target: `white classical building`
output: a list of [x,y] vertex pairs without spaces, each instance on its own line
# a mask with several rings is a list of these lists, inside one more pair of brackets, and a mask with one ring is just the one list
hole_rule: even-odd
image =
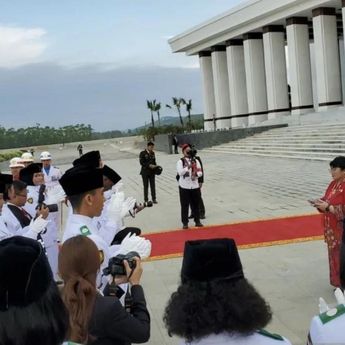
[[343,23],[345,19],[345,0],[252,0],[236,7],[169,40],[173,52],[183,52],[188,55],[198,55],[202,77],[205,130],[240,127],[257,125],[263,121],[312,112],[319,112],[343,105],[345,82]]

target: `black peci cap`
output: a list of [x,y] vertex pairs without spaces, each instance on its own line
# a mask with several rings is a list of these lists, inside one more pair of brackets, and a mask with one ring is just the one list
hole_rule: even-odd
[[79,158],[73,161],[73,165],[74,167],[79,166],[84,166],[88,167],[99,168],[101,158],[100,153],[97,149],[97,151],[90,151],[84,154]]
[[59,181],[65,192],[67,196],[70,196],[80,194],[96,189],[103,187],[103,173],[102,169],[91,168],[84,166],[76,166],[66,171]]
[[13,179],[12,175],[8,174],[4,174],[0,173],[0,193],[5,193],[6,189],[6,186],[11,184],[13,180]]
[[24,182],[28,185],[34,185],[33,182],[33,175],[42,171],[42,163],[33,163],[20,170],[19,177],[20,180]]
[[0,310],[4,311],[12,307],[24,307],[40,299],[44,293],[48,290],[50,284],[54,283],[52,272],[45,253],[40,243],[35,240],[20,236],[16,236],[0,241]]
[[188,241],[185,243],[184,254],[181,272],[181,279],[182,283],[186,283],[188,281],[196,281],[203,282],[217,280],[236,280],[244,278],[241,262],[234,239],[212,239],[204,240]]
[[115,171],[113,169],[106,165],[104,165],[102,169],[103,171],[103,175],[107,177],[109,179],[115,184],[121,180],[121,176]]

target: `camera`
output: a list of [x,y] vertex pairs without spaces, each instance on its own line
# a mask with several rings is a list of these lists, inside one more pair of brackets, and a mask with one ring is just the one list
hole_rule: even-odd
[[103,269],[103,274],[106,275],[110,275],[114,277],[118,275],[126,275],[126,270],[123,262],[125,259],[128,263],[131,270],[133,270],[136,266],[136,262],[133,257],[139,257],[140,259],[140,256],[136,251],[131,251],[125,255],[121,254],[109,259],[108,265],[109,266]]
[[55,212],[59,211],[58,210],[58,206],[57,204],[53,204],[47,205],[43,203],[39,204],[36,208],[37,209],[42,209],[40,208],[44,207],[42,208],[47,207],[50,213]]
[[190,150],[188,154],[191,158],[195,158],[197,154],[197,151],[194,145],[192,145]]

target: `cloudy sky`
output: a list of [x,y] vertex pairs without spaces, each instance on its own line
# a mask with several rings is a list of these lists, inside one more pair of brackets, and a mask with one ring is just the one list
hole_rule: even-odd
[[[156,99],[164,105],[174,96],[193,100],[193,113],[202,113],[200,74],[197,57],[187,57],[183,54],[172,54],[167,40],[197,24],[223,12],[244,1],[242,0],[59,0],[2,0],[0,15],[0,124],[6,128],[26,126],[38,123],[42,125],[57,126],[80,123],[91,124],[95,130],[127,129],[142,125],[150,120],[149,112],[146,108],[146,99]],[[173,111],[163,107],[162,115],[176,116]]]

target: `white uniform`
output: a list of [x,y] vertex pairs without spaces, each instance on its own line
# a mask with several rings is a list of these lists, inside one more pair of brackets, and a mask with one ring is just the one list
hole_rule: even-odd
[[44,168],[42,168],[42,173],[43,171],[45,184],[46,185],[48,189],[55,186],[59,184],[59,181],[62,175],[60,169],[51,165],[48,174]]
[[[51,212],[47,218],[50,222],[48,223],[46,232],[41,234],[47,254],[49,263],[51,267],[55,279],[58,279],[58,241],[59,221],[59,217],[58,212]],[[23,208],[34,218],[36,215],[36,208],[38,204],[39,190],[41,186],[27,186],[28,194],[26,203]]]
[[120,246],[110,246],[105,242],[103,238],[98,235],[98,231],[94,224],[93,219],[89,217],[77,214],[71,214],[68,218],[66,224],[63,237],[62,242],[64,242],[70,238],[80,235],[86,236],[90,238],[96,245],[100,253],[101,263],[101,270],[99,274],[98,280],[98,284],[99,288],[102,284],[102,290],[107,282],[105,277],[101,278],[102,270],[108,266],[109,259],[115,256]]
[[[4,204],[2,210],[2,216],[1,214],[2,223],[4,223],[5,227],[1,226],[0,239],[1,240],[14,236],[22,236],[34,239],[36,240],[37,238],[37,233],[31,230],[32,229],[28,226],[24,227],[23,228],[17,218],[15,216],[10,209],[9,209],[7,204]],[[16,207],[18,206],[12,205]]]
[[345,307],[342,303],[334,308],[326,312],[316,316],[314,316],[311,322],[309,335],[308,338],[308,344],[316,345],[333,344],[345,344]]
[[108,210],[108,206],[112,195],[114,192],[111,190],[107,190],[109,191],[104,192],[104,198],[105,200],[102,212],[100,216],[98,217],[94,217],[92,220],[94,225],[97,230],[98,235],[110,246],[113,239],[117,232],[121,231],[120,225],[119,227],[120,221],[116,223],[108,219],[110,218],[107,215]]
[[274,334],[264,331],[260,331],[250,335],[246,336],[237,334],[230,335],[226,333],[214,334],[204,337],[197,341],[192,341],[191,343],[183,342],[179,345],[188,345],[186,344],[195,345],[287,345],[291,345],[290,341],[285,338],[278,335]]

